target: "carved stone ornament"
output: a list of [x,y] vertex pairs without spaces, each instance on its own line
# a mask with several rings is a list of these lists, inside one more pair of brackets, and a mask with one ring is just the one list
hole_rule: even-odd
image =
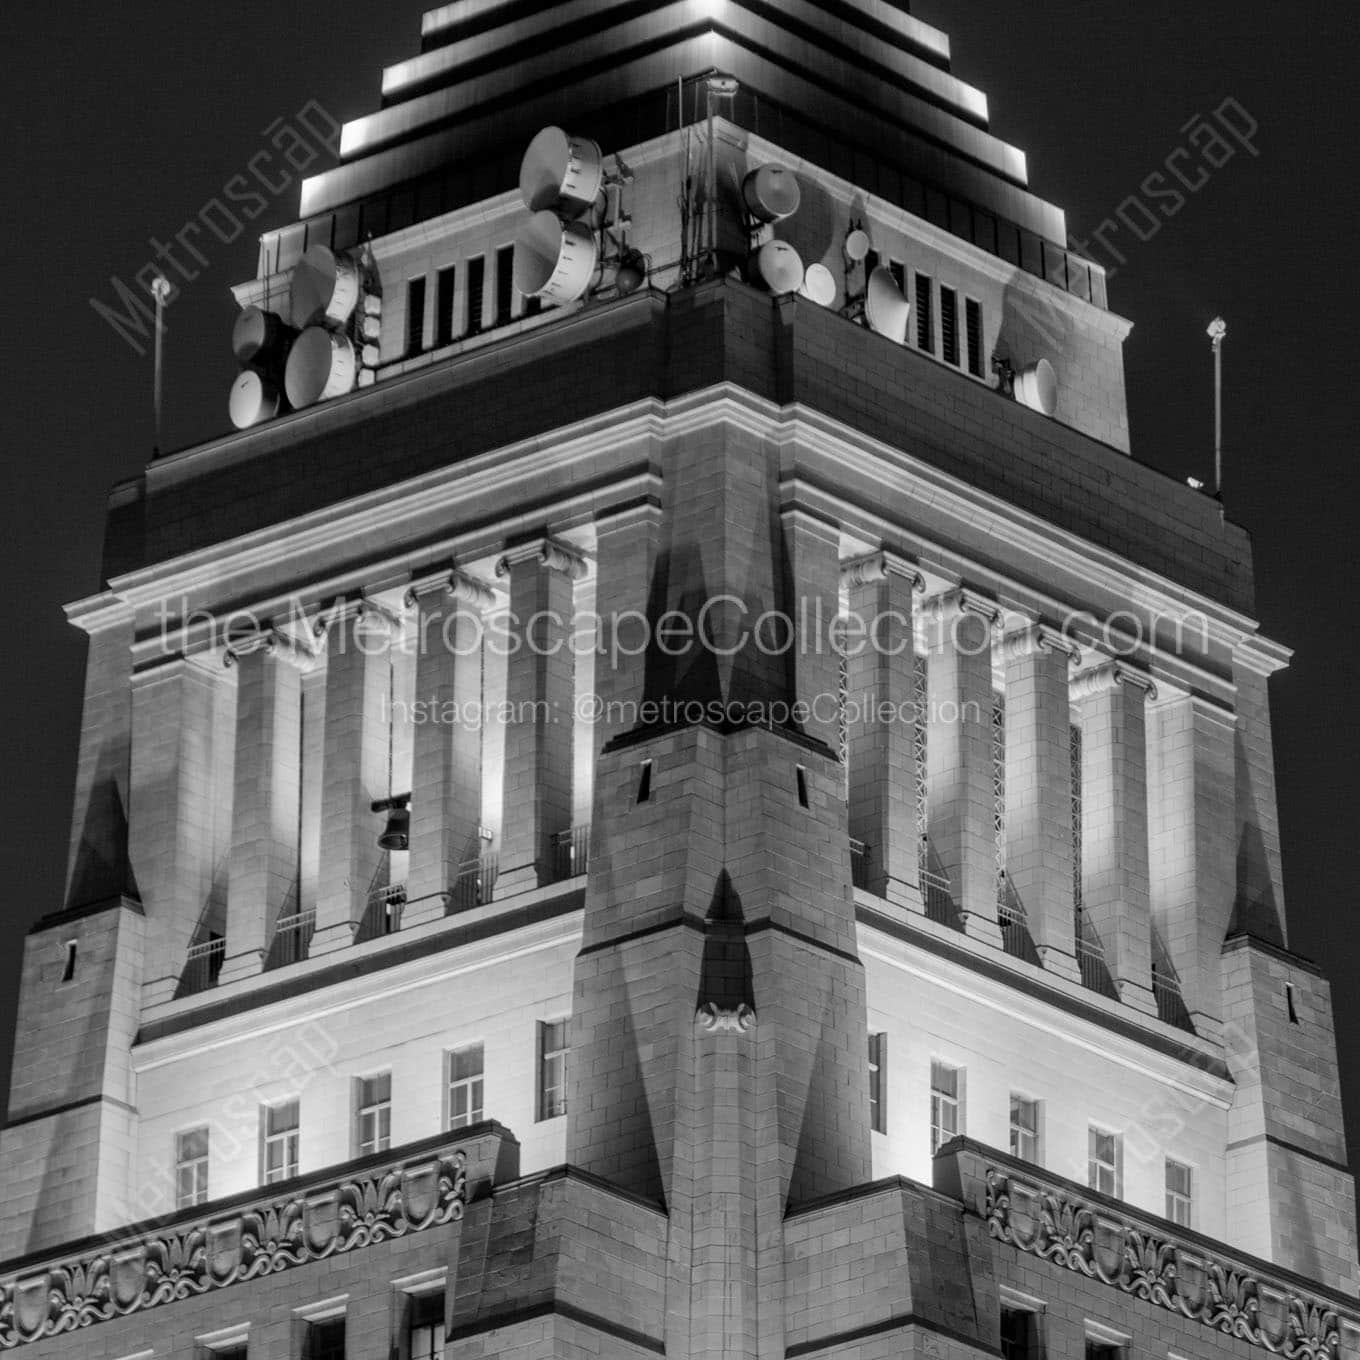
[[462,1218],[466,1196],[466,1154],[457,1150],[387,1167],[331,1185],[316,1186],[242,1208],[224,1219],[201,1218],[102,1243],[74,1259],[58,1260],[15,1276],[0,1277],[0,1349],[8,1349],[421,1231]]
[[754,1026],[756,1019],[755,1011],[748,1005],[743,1003],[734,1009],[721,1007],[711,1001],[698,1008],[695,1018],[705,1033],[729,1032],[746,1033]]
[[987,1167],[984,1214],[991,1236],[1047,1261],[1119,1289],[1135,1297],[1292,1360],[1337,1360],[1344,1319],[1328,1300],[1299,1293],[1280,1283],[1259,1278],[1243,1263],[1217,1259],[1186,1244],[1159,1236],[1153,1229],[1121,1220],[1105,1209],[1054,1189],[1032,1185],[993,1167]]

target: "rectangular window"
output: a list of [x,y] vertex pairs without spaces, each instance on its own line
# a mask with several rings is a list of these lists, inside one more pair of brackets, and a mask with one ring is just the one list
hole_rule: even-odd
[[917,347],[925,353],[934,354],[933,282],[930,277],[917,273],[915,283],[915,301],[917,328]]
[[980,378],[984,377],[983,356],[982,312],[980,303],[974,299],[968,298],[965,305],[966,321],[966,336],[968,371],[972,376]]
[[546,1021],[538,1024],[539,1069],[538,1119],[542,1121],[563,1115],[566,1111],[566,1088],[568,1053],[567,1020]]
[[357,1156],[388,1150],[391,1142],[391,1073],[385,1073],[374,1077],[358,1080],[356,1095],[356,1136]]
[[512,318],[513,307],[514,249],[512,244],[498,249],[496,253],[496,293],[494,305],[495,311],[495,324],[499,326],[509,323]]
[[1002,1305],[1000,1316],[1000,1346],[1003,1360],[1035,1360],[1038,1354],[1037,1337],[1037,1314],[1031,1310]]
[[420,354],[424,347],[425,308],[426,294],[426,280],[423,276],[409,281],[407,286],[406,337],[406,355]]
[[1116,1343],[1105,1339],[1087,1336],[1085,1343],[1085,1360],[1122,1360],[1124,1353],[1124,1348]]
[[435,325],[435,347],[443,347],[451,344],[456,333],[455,315],[457,271],[455,265],[438,270],[436,282],[436,301],[437,309]]
[[408,1344],[409,1360],[444,1360],[445,1333],[444,1328],[444,1294],[440,1292],[414,1296],[411,1300]]
[[960,1070],[934,1060],[931,1066],[931,1154],[935,1154],[941,1146],[961,1133],[960,1104]]
[[870,1123],[872,1131],[886,1133],[886,1033],[869,1033],[868,1041],[870,1116]]
[[1187,1227],[1192,1226],[1192,1169],[1167,1157],[1165,1164],[1165,1216],[1174,1223]]
[[957,292],[952,288],[942,286],[940,291],[942,342],[943,357],[947,363],[958,367],[960,361],[960,343]]
[[469,336],[479,334],[483,328],[483,311],[485,284],[485,257],[477,256],[467,262],[467,276],[468,308],[466,332]]
[[890,259],[888,267],[899,290],[906,296],[906,275],[904,263],[894,259]]
[[1031,1163],[1039,1163],[1039,1115],[1038,1102],[1013,1093],[1010,1098],[1010,1151],[1012,1156]]
[[1120,1135],[1091,1126],[1088,1130],[1088,1184],[1091,1189],[1116,1198],[1121,1195],[1121,1160]]
[[179,1133],[176,1137],[176,1154],[177,1208],[183,1209],[200,1205],[208,1201],[209,1133],[207,1126]]
[[543,309],[543,300],[540,296],[534,295],[525,298],[523,310],[523,316],[535,316],[541,313]]
[[448,1129],[464,1128],[478,1122],[484,1117],[483,1094],[484,1066],[483,1045],[477,1044],[455,1050],[448,1054]]
[[302,1360],[345,1360],[346,1327],[344,1317],[307,1322]]
[[295,1177],[299,1171],[299,1102],[293,1101],[274,1107],[264,1107],[261,1112],[262,1148],[262,1182],[267,1185]]

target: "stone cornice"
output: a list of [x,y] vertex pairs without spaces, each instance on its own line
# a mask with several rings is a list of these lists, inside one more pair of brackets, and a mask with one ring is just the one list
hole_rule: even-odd
[[8,1349],[145,1311],[447,1224],[462,1217],[468,1192],[468,1155],[464,1148],[447,1146],[415,1149],[405,1159],[370,1159],[338,1177],[332,1172],[276,1191],[255,1193],[247,1203],[227,1202],[126,1230],[63,1256],[57,1252],[34,1264],[21,1263],[0,1274],[0,1349]]

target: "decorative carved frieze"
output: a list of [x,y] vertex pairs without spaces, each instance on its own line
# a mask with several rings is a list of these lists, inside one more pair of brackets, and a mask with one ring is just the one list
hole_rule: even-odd
[[454,1150],[399,1164],[383,1166],[353,1177],[265,1199],[219,1217],[208,1215],[104,1242],[78,1256],[0,1278],[0,1349],[8,1349],[219,1289],[452,1222],[462,1217],[467,1185],[465,1152]]
[[1352,1336],[1356,1320],[1341,1316],[1333,1304],[1258,1275],[1245,1264],[1159,1233],[1154,1228],[1117,1218],[1105,1205],[1094,1204],[1058,1188],[1028,1182],[991,1165],[986,1168],[984,1214],[991,1236],[1030,1254],[1292,1360],[1336,1360],[1342,1353],[1342,1329]]

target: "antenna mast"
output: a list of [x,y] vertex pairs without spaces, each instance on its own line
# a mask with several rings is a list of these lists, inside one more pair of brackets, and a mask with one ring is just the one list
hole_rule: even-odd
[[1210,323],[1207,332],[1212,342],[1215,370],[1215,451],[1214,494],[1221,499],[1222,491],[1222,344],[1227,332],[1226,322],[1221,318],[1216,318]]
[[154,351],[154,382],[153,393],[155,428],[155,442],[153,448],[153,457],[160,456],[163,439],[163,355],[164,309],[172,289],[168,280],[162,275],[158,275],[148,286],[155,300],[156,308]]

